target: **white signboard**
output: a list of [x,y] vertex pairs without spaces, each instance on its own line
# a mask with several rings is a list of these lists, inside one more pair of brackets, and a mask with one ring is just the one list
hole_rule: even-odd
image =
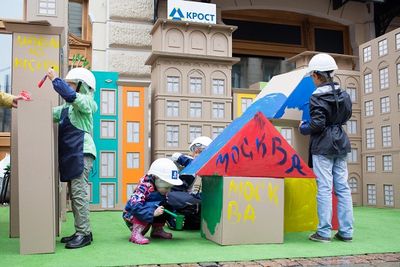
[[211,4],[198,2],[177,0],[168,0],[167,11],[168,19],[182,21],[188,21],[204,23],[212,24],[216,24],[216,4]]

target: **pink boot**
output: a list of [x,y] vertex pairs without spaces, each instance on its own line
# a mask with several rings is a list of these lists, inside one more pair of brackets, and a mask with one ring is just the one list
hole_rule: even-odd
[[163,229],[164,223],[153,223],[152,226],[151,237],[154,238],[168,239],[172,239],[172,234],[164,231]]
[[150,243],[149,239],[145,238],[143,235],[147,232],[149,228],[148,229],[149,224],[145,223],[135,219],[133,219],[133,223],[131,236],[129,240],[130,242],[138,244],[146,244]]

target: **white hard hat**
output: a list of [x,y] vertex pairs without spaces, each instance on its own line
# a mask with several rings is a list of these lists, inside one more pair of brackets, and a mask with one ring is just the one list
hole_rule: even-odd
[[189,150],[193,152],[196,147],[201,147],[205,148],[209,146],[212,141],[212,139],[206,136],[201,136],[196,138],[195,138],[192,142],[189,147]]
[[74,68],[69,71],[66,76],[65,80],[67,81],[71,81],[75,82],[78,80],[84,82],[90,87],[94,90],[96,89],[96,81],[94,76],[92,72],[85,68],[80,68]]
[[183,182],[179,178],[178,169],[176,165],[175,165],[173,161],[167,158],[162,158],[155,160],[151,165],[149,171],[148,169],[148,174],[154,175],[164,181],[172,185],[181,185]]
[[310,73],[314,71],[323,72],[327,72],[339,69],[333,57],[328,54],[324,53],[319,53],[311,58],[311,59],[308,66],[308,72]]

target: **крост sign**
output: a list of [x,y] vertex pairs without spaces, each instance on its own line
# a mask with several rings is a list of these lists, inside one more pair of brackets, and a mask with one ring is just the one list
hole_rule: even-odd
[[167,9],[168,19],[174,20],[198,22],[203,23],[216,24],[216,4],[211,4],[198,2],[177,0],[168,0],[168,4]]

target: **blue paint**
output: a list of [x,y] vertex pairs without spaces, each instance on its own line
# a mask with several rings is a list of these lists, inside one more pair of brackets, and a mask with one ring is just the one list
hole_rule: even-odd
[[[257,112],[261,112],[268,118],[273,118],[276,113],[285,102],[287,98],[284,94],[278,93],[267,95],[252,104],[240,117],[236,119],[224,129],[224,131],[212,142],[210,146],[206,149],[185,168],[181,172],[181,176],[182,174],[191,175],[195,175],[208,161],[210,159],[223,148],[235,134],[239,132],[250,120],[254,118],[254,117]],[[221,163],[227,159],[221,156]]]
[[278,111],[273,118],[277,119],[283,117],[284,113],[287,108],[296,108],[302,111],[302,120],[307,122],[310,118],[309,111],[309,99],[316,88],[310,76],[305,76],[292,92],[289,96],[286,101],[281,107]]
[[[307,122],[310,118],[309,111],[309,99],[316,88],[310,76],[305,76],[288,97],[281,93],[272,93],[265,96],[252,104],[242,115],[242,116],[236,119],[230,124],[226,128],[211,144],[208,148],[204,151],[184,169],[182,170],[181,174],[194,175],[216,154],[228,143],[230,139],[246,125],[254,116],[258,112],[262,112],[264,116],[270,119],[277,119],[282,118],[287,108],[296,108],[302,111],[302,120]],[[287,160],[286,153],[280,146],[280,140],[274,140],[274,152],[280,152],[283,157],[280,164],[284,164]],[[239,160],[239,155],[252,157],[244,149],[243,144],[240,148],[240,152],[236,151],[238,148],[233,149],[232,154],[235,150],[237,155],[231,154],[234,163]],[[300,158],[292,158],[292,167],[286,171],[289,173],[296,169],[301,173]],[[217,159],[217,163],[228,164],[229,158],[228,154],[224,155],[220,154]],[[261,148],[264,156],[266,152],[266,148],[257,143],[257,149]]]

